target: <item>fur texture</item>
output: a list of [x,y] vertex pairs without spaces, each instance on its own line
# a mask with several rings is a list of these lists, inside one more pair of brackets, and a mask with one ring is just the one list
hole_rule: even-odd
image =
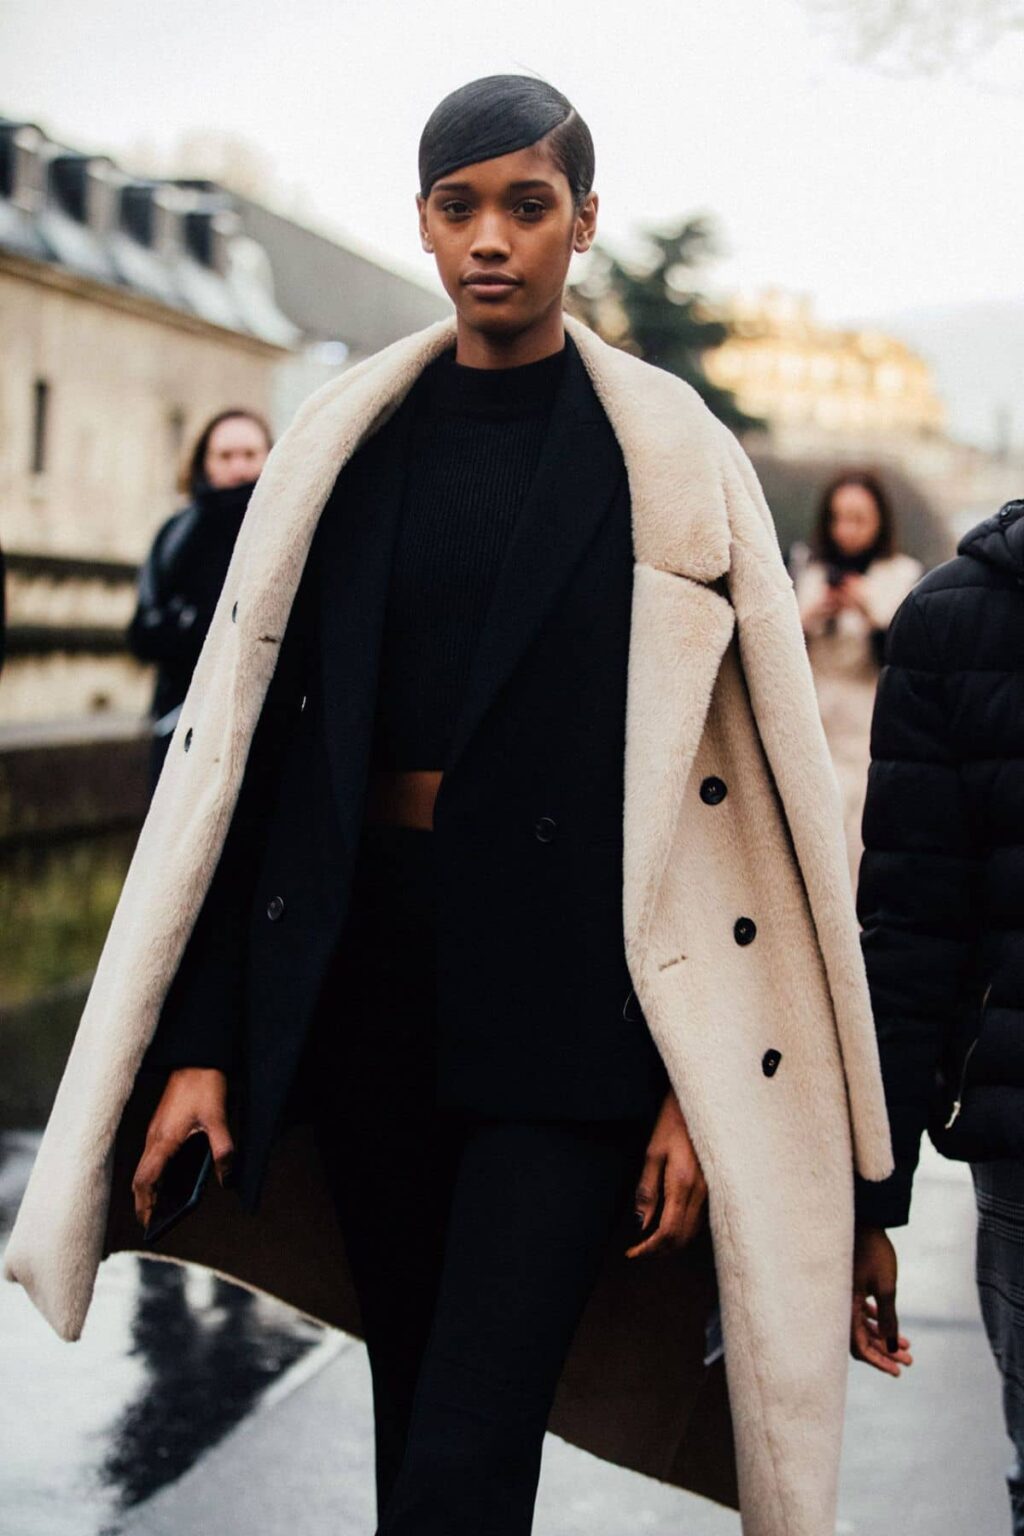
[[[667,1065],[707,1177],[741,1499],[746,1536],[826,1536],[833,1528],[847,1354],[853,1167],[877,1180],[892,1168],[875,1041],[848,879],[838,791],[822,732],[795,601],[758,483],[741,448],[682,381],[609,347],[569,317],[567,322],[622,447],[631,484],[636,564],[627,715],[623,913],[627,954],[638,999]],[[115,1139],[163,1000],[216,865],[279,643],[318,517],[342,463],[397,405],[427,362],[452,342],[455,322],[448,320],[386,348],[314,394],[273,450],[254,495],[115,917],[10,1243],[5,1267],[65,1339],[81,1332],[104,1244]],[[587,1418],[582,1405],[565,1432],[599,1453],[651,1471],[651,1457],[630,1442],[630,1427]],[[726,798],[708,805],[699,790],[710,774],[726,782]],[[602,1385],[611,1407],[627,1403],[625,1375]],[[756,940],[741,946],[733,934],[740,916],[757,923]],[[260,1284],[258,1261],[225,1264],[244,1280]],[[676,1458],[660,1475],[700,1485]],[[299,1286],[275,1280],[277,1291],[302,1305]],[[623,1320],[602,1301],[608,1336]],[[782,1052],[774,1074],[764,1071],[765,1052]],[[213,1242],[191,1256],[218,1262]],[[681,1412],[668,1384],[664,1414]],[[800,1350],[793,1351],[792,1318],[800,1318]]]

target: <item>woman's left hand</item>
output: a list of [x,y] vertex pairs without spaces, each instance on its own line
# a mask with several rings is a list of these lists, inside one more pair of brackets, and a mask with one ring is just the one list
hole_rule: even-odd
[[674,1092],[670,1089],[663,1102],[648,1145],[644,1166],[634,1199],[637,1224],[642,1234],[640,1241],[625,1253],[629,1258],[680,1249],[692,1240],[702,1225],[707,1197],[707,1186],[681,1109]]

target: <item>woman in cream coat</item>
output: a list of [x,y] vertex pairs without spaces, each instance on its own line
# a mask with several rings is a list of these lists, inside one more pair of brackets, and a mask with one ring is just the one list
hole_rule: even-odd
[[[767,508],[744,452],[683,382],[605,344],[560,309],[571,251],[592,239],[597,197],[571,183],[547,133],[527,135],[487,116],[488,96],[538,92],[500,77],[469,87],[481,134],[475,159],[455,159],[461,204],[450,226],[438,214],[430,175],[420,195],[421,226],[457,314],[357,365],[310,398],[273,451],[256,489],[131,867],[6,1255],[5,1267],[64,1339],[80,1335],[102,1257],[139,1242],[128,1190],[152,1187],[154,1094],[141,1069],[216,876],[314,537],[340,471],[387,426],[431,364],[452,352],[527,364],[570,342],[595,411],[573,442],[603,443],[594,426],[609,425],[628,477],[632,579],[622,770],[621,938],[633,991],[670,1085],[660,1118],[670,1162],[693,1155],[682,1203],[699,1204],[706,1184],[709,1224],[703,1236],[638,1262],[609,1247],[561,1369],[549,1427],[603,1458],[740,1506],[746,1536],[829,1536],[833,1530],[850,1324],[854,1168],[870,1180],[887,1176],[892,1160],[874,1036],[846,872],[839,799],[818,715],[797,609]],[[198,1208],[159,1245],[163,1256],[202,1262],[356,1334],[361,1329],[355,1285],[316,1141],[299,1118],[274,1137],[255,1210],[214,1180]],[[193,1118],[226,1164],[223,1092],[214,1081]],[[862,1297],[856,1313],[864,1358],[895,1371]],[[516,275],[506,293],[473,294],[459,278],[469,265]],[[269,947],[286,904],[263,893],[259,950]],[[595,514],[589,491],[570,503],[558,541]],[[551,125],[579,121],[563,97],[544,97]],[[455,774],[440,838],[466,803]],[[705,1331],[719,1303],[725,1366]],[[673,1224],[667,1184],[649,1222]],[[546,211],[522,208],[524,178]],[[568,965],[576,914],[564,913]],[[413,1516],[401,1530],[436,1530]]]
[[885,635],[898,608],[922,574],[921,563],[895,549],[892,508],[881,482],[869,472],[847,472],[836,478],[822,496],[810,557],[795,574],[795,586],[825,732],[840,786],[851,886],[855,891],[862,850],[861,828],[870,756],[870,728]]

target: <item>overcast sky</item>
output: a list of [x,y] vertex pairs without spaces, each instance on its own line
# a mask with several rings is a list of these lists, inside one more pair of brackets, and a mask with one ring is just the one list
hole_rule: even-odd
[[620,246],[634,228],[702,209],[715,214],[730,254],[713,272],[714,287],[775,285],[813,294],[825,319],[882,316],[916,305],[1024,298],[1024,201],[1020,190],[1024,118],[1021,45],[1004,45],[967,76],[901,80],[850,62],[840,37],[799,0],[631,0],[515,0],[297,0],[265,8],[244,0],[0,0],[0,113],[26,116],[73,145],[123,155],[144,139],[163,152],[191,129],[210,128],[241,135],[269,154],[277,181],[301,192],[308,222],[371,248],[402,269],[430,273],[416,239],[413,201],[418,134],[431,108],[448,90],[479,74],[524,69],[545,75],[574,100],[595,133],[603,232]]

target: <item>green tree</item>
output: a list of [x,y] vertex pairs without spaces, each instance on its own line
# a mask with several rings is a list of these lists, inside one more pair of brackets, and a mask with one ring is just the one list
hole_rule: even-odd
[[764,423],[742,412],[732,393],[717,386],[707,376],[702,362],[707,351],[721,345],[730,334],[729,325],[712,314],[696,288],[697,271],[719,250],[713,224],[706,216],[693,216],[665,232],[645,231],[646,257],[636,264],[627,264],[598,247],[591,272],[574,290],[577,311],[606,339],[687,381],[725,425],[738,432],[762,427]]

